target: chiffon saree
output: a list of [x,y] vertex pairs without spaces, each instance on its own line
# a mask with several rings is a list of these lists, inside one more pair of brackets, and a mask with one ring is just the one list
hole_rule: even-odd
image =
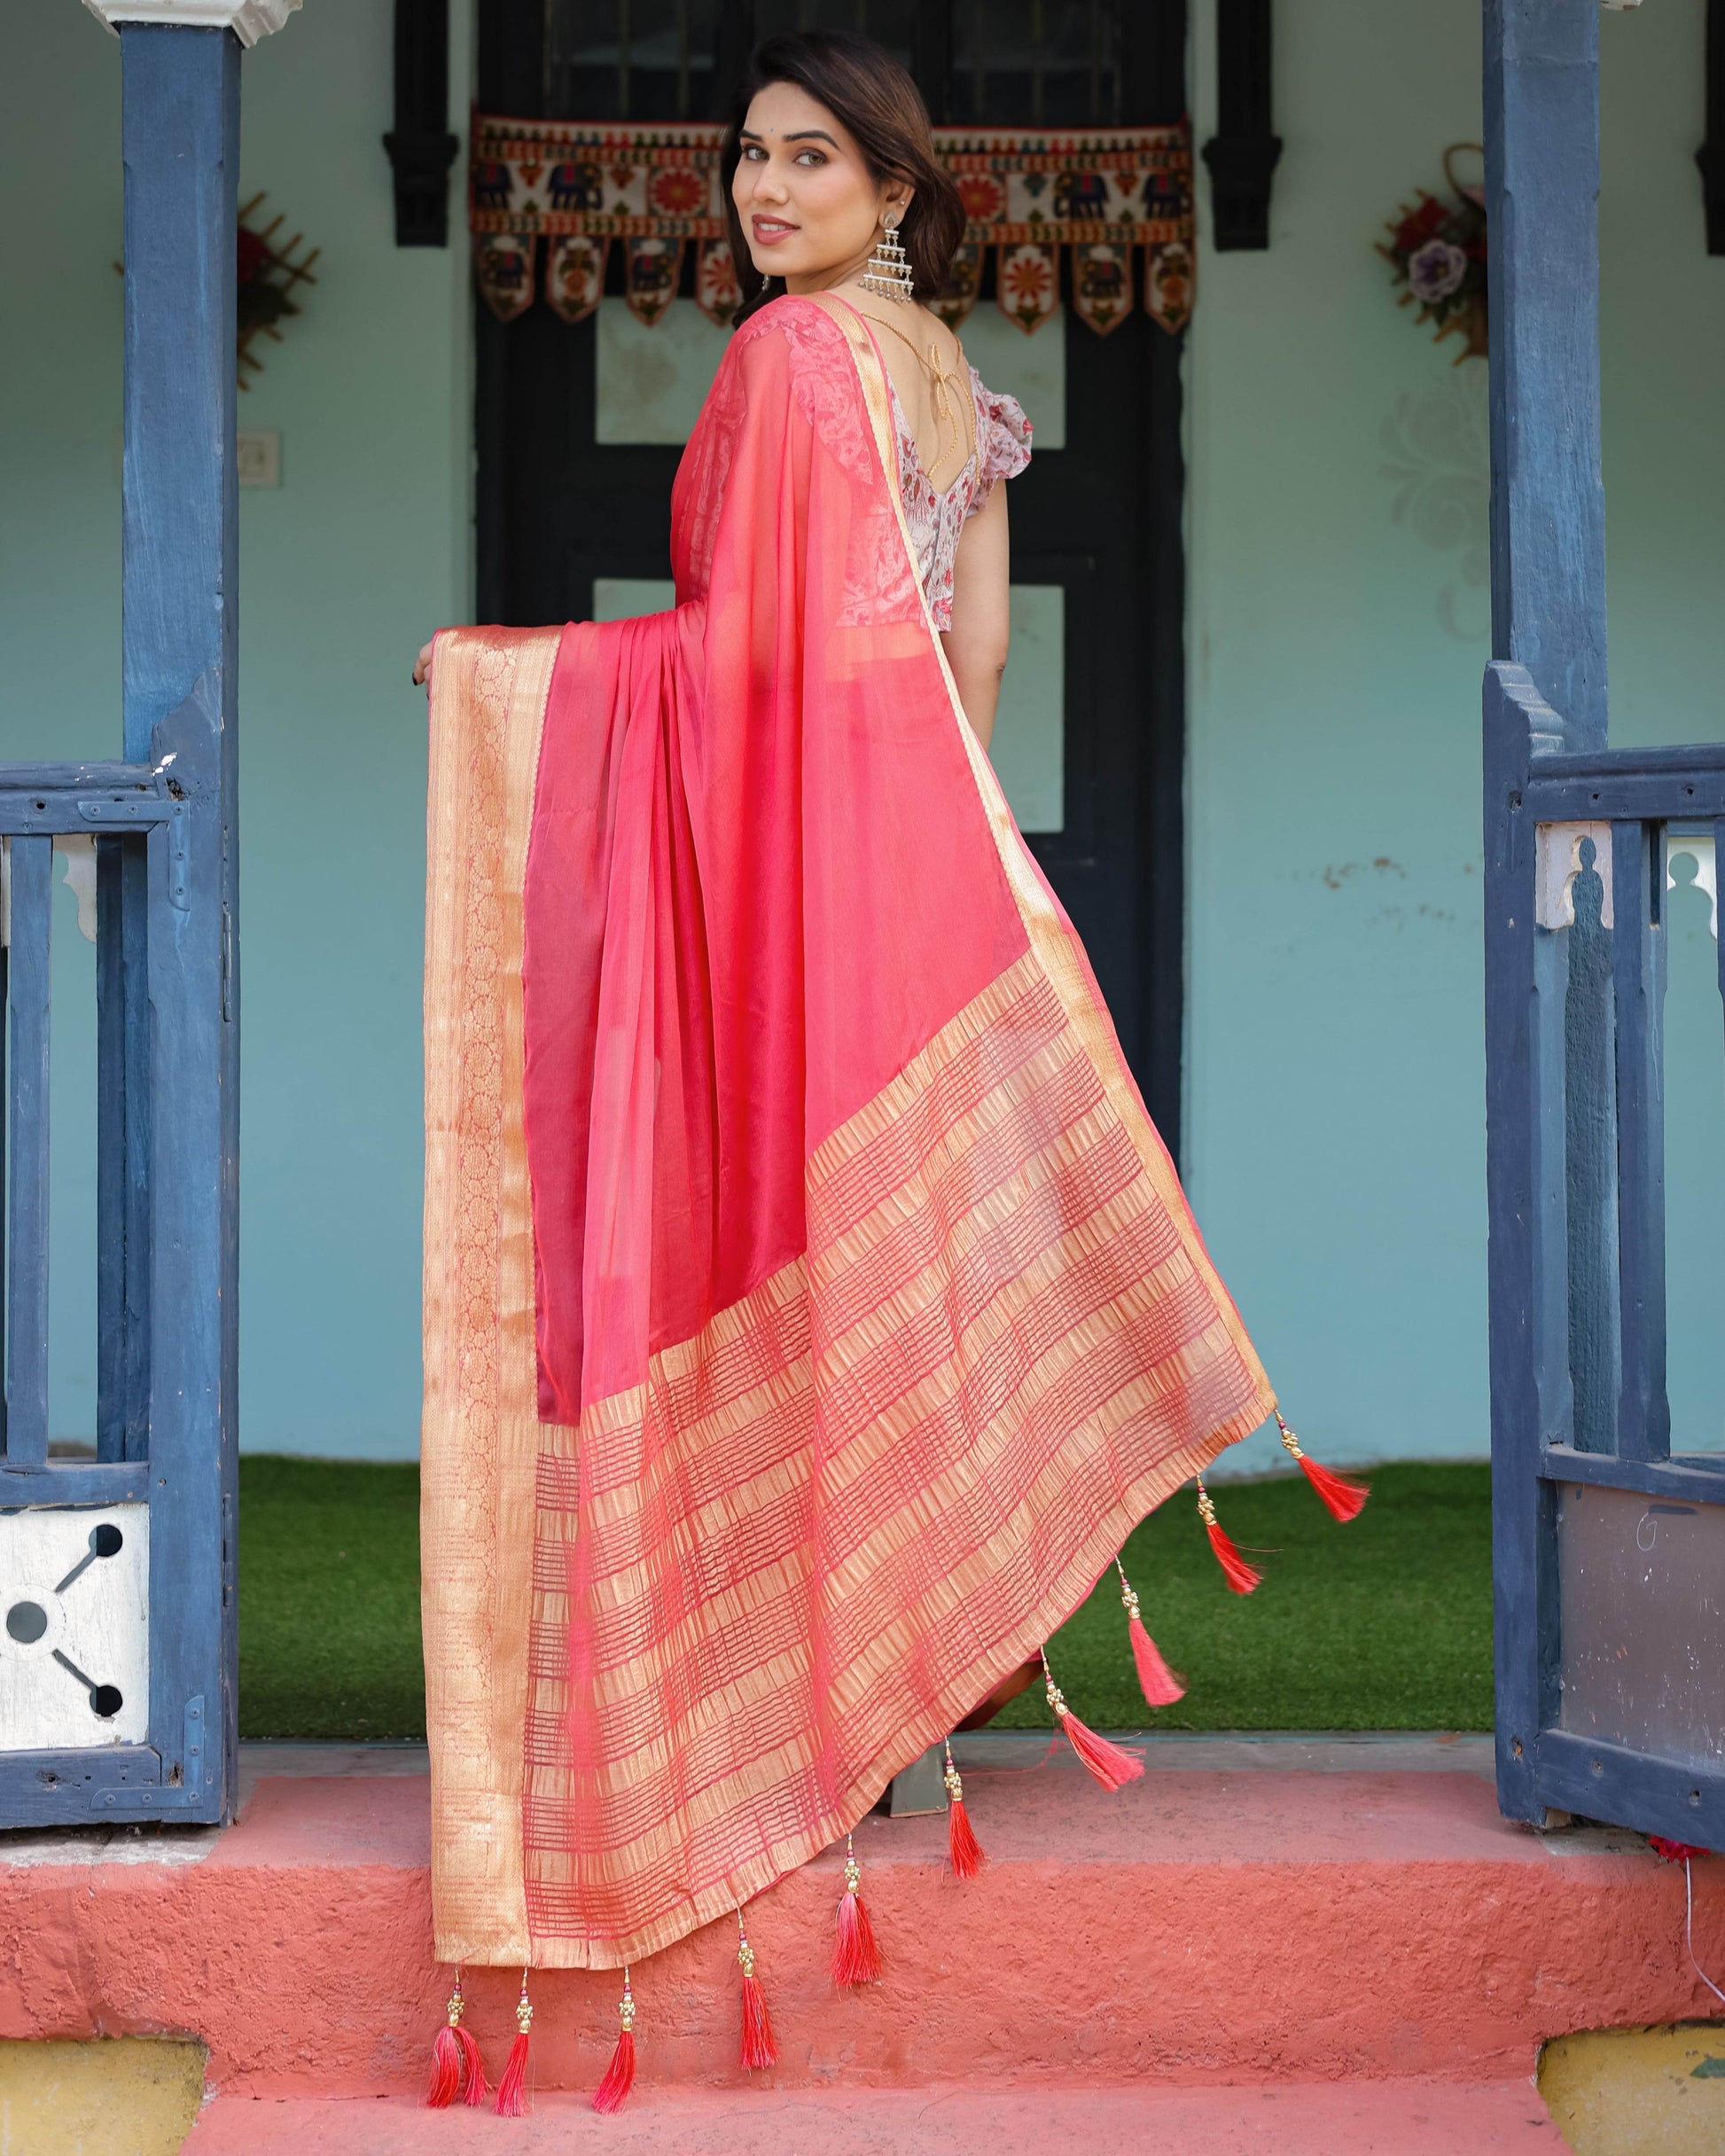
[[736,1908],[853,1827],[897,1770],[937,1740],[1071,1613],[1143,1514],[1270,1413],[1274,1397],[1129,1075],[1081,945],[1025,846],[961,707],[917,581],[899,502],[884,370],[862,320],[841,303],[781,298],[736,332],[681,465],[673,499],[674,612],[604,626],[443,631],[433,649],[429,833],[423,1558],[437,1954],[443,1962],[605,1967],[638,1959]]

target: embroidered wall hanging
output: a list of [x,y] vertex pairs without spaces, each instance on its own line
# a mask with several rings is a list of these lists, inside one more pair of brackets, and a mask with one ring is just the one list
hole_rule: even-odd
[[[714,322],[728,323],[741,301],[719,192],[722,129],[709,125],[589,125],[474,116],[472,134],[470,214],[479,289],[500,320],[512,320],[534,302],[536,283],[554,313],[572,323],[594,311],[604,288],[606,254],[613,241],[624,249],[624,290],[630,309],[644,324],[657,323],[677,292],[686,248],[695,248],[695,301]],[[1073,310],[1099,334],[1116,327],[1139,300],[1132,257],[1142,254],[1142,305],[1163,330],[1177,332],[1190,316],[1193,288],[1190,130],[1182,126],[1084,132],[936,129],[935,146],[955,176],[971,220],[955,261],[952,290],[930,304],[956,328],[977,302],[987,247],[997,249],[997,299],[1002,310],[1028,333],[1058,308],[1060,253],[1068,253]]]
[[321,249],[305,251],[302,234],[283,242],[277,236],[284,219],[279,213],[259,230],[248,222],[261,208],[266,197],[260,191],[238,211],[237,325],[238,387],[249,389],[248,371],[261,371],[264,362],[250,348],[259,334],[281,342],[280,321],[301,312],[292,296],[298,285],[317,282],[311,273]]
[[1456,176],[1456,160],[1462,156],[1484,157],[1481,145],[1455,144],[1445,152],[1441,162],[1453,200],[1447,204],[1422,188],[1414,205],[1402,204],[1389,223],[1390,241],[1376,243],[1378,253],[1392,264],[1396,282],[1403,287],[1397,304],[1417,307],[1417,321],[1435,324],[1434,340],[1458,334],[1464,341],[1455,364],[1471,356],[1487,356],[1487,231],[1483,182],[1464,182]]

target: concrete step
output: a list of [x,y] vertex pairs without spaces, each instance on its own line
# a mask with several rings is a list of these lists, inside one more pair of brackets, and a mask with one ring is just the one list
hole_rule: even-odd
[[404,2101],[259,2101],[222,2097],[207,2106],[183,2148],[192,2156],[459,2156],[466,2150],[535,2156],[589,2148],[613,2156],[925,2156],[931,2149],[1011,2156],[1117,2156],[1152,2149],[1160,2156],[1560,2156],[1565,2145],[1529,2082],[1468,2085],[1408,2081],[1197,2090],[933,2089],[915,2091],[753,2090],[679,2095],[638,2089],[622,2114],[602,2119],[577,2097],[541,2096],[531,2116],[505,2123],[486,2112],[432,2113]]
[[[1256,1765],[1185,1763],[1233,1755],[1151,1741],[1151,1773],[1112,1798],[1034,1741],[966,1752],[967,1798],[991,1866],[969,1885],[945,1877],[943,1819],[866,1820],[855,1839],[886,1974],[866,1992],[837,1992],[827,1975],[841,1860],[830,1852],[751,1906],[749,1921],[780,2044],[777,2091],[1137,2084],[1168,2089],[1432,2077],[1462,2083],[1513,2082],[1531,2072],[1542,2039],[1578,2029],[1705,2018],[1712,2005],[1682,1952],[1682,1879],[1631,1836],[1591,1830],[1542,1839],[1504,1824],[1479,1772],[1371,1768],[1372,1748],[1253,1750]],[[96,1834],[0,1837],[0,2037],[185,2033],[208,2044],[210,2086],[224,2097],[415,2096],[449,1980],[430,1960],[427,1783],[411,1773],[260,1778],[234,1829],[176,1832],[160,1824]],[[660,2092],[740,2087],[734,1934],[719,1924],[636,1970],[642,2085]],[[549,1972],[535,1978],[535,2074],[541,2091],[589,2091],[601,2075],[615,2034],[616,1974]],[[469,1972],[470,2019],[495,2079],[513,2029],[514,1972]],[[1725,1862],[1698,1863],[1696,1948],[1705,1967],[1725,1964]]]

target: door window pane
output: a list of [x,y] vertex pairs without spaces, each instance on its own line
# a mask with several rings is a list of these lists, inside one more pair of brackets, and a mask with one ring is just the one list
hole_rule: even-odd
[[[689,299],[675,300],[655,326],[641,324],[620,296],[603,299],[597,312],[594,436],[598,443],[679,445],[687,441],[727,343],[730,332],[712,324]],[[1066,354],[1064,312],[1029,337],[985,301],[975,308],[959,331],[965,354],[988,387],[1017,397],[1033,423],[1034,453],[1058,450],[1065,446]]]
[[656,325],[642,324],[620,295],[604,298],[597,309],[594,433],[598,444],[682,444],[687,441],[729,340],[730,331],[714,324],[690,299],[674,300]]
[[1647,1496],[1615,1488],[1559,1484],[1557,1534],[1562,1668],[1559,1726],[1567,1731],[1666,1757],[1716,1767],[1725,1759],[1725,1506]]
[[1061,127],[1120,124],[1120,14],[1122,0],[953,0],[951,116],[953,123]]
[[1063,308],[1029,335],[1011,322],[991,301],[983,301],[975,307],[957,331],[967,359],[989,389],[1016,397],[1034,426],[1033,454],[1064,449],[1066,440],[1066,324]]
[[592,620],[599,622],[629,619],[673,610],[675,605],[675,586],[672,580],[614,577],[597,577],[594,581]]
[[715,63],[721,0],[545,0],[544,82],[546,116],[582,121],[703,121],[717,117]]
[[845,29],[861,32],[882,45],[907,67],[912,66],[919,9],[909,0],[755,0],[755,29],[757,37],[810,29]]
[[1053,835],[1064,828],[1065,725],[1065,591],[1063,586],[1014,584],[1011,588],[1011,642],[1009,660],[1003,681],[989,755],[1021,832]]

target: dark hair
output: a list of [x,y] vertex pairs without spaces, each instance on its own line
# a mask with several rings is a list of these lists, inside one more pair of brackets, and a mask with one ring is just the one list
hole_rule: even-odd
[[738,87],[722,154],[721,171],[732,251],[745,300],[737,317],[738,323],[784,289],[779,279],[763,277],[754,268],[730,190],[741,153],[740,136],[752,99],[769,84],[784,82],[800,87],[834,114],[854,137],[874,179],[902,178],[916,191],[899,231],[917,292],[926,300],[946,289],[956,249],[964,234],[967,216],[955,183],[936,156],[926,108],[911,74],[881,46],[859,34],[845,31],[812,31],[771,36],[756,47]]

